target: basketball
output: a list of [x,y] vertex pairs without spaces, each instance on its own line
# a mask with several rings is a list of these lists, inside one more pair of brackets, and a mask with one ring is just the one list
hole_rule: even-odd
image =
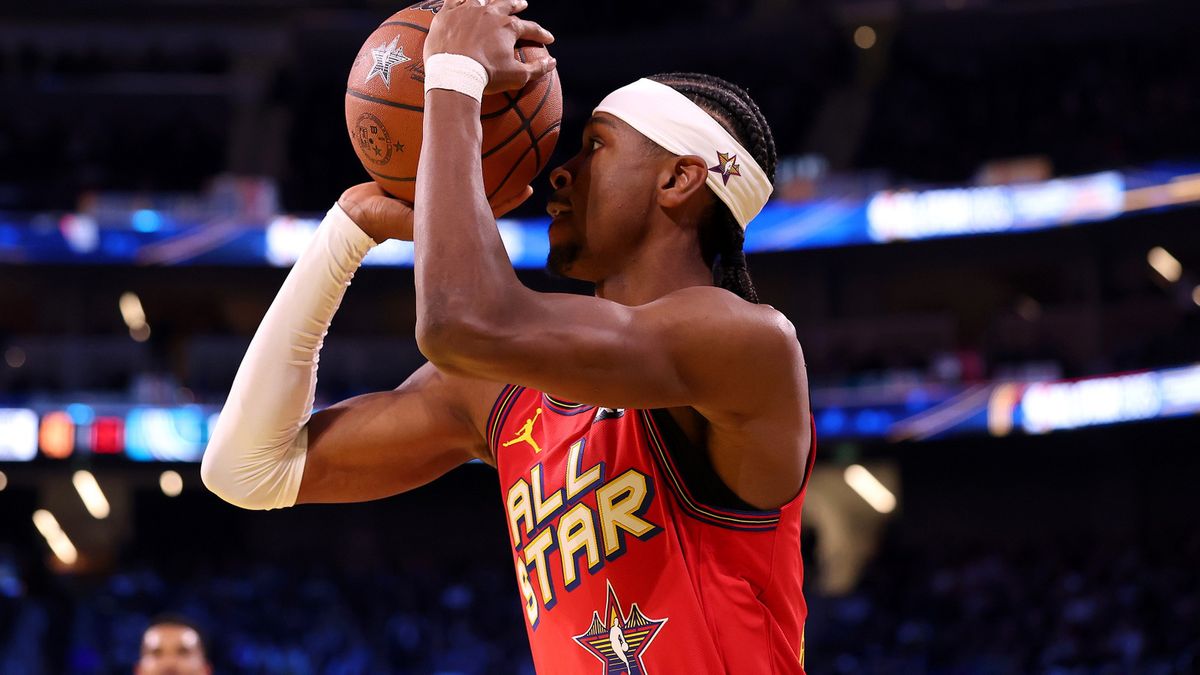
[[[369,175],[389,194],[411,204],[414,200],[416,174],[421,145],[424,96],[423,45],[432,20],[443,4],[441,0],[417,3],[392,15],[371,34],[358,53],[348,76],[345,104],[347,128],[354,150]],[[482,165],[485,190],[490,204],[497,205],[519,196],[545,166],[557,142],[562,116],[561,86],[555,70],[517,91],[483,96],[481,111],[483,148]],[[521,42],[516,51],[517,58],[527,62],[546,49],[540,45]]]

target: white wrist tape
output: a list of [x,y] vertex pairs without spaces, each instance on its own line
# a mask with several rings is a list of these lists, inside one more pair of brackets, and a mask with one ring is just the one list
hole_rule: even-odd
[[328,213],[289,274],[250,343],[202,460],[201,474],[206,487],[226,501],[245,509],[271,509],[292,506],[296,501],[307,456],[307,426],[314,401],[319,352],[332,319],[361,261],[375,244],[336,204]]
[[428,57],[424,64],[425,80],[424,85],[426,96],[431,89],[439,89],[455,91],[471,97],[480,102],[489,80],[486,69],[478,62],[468,56],[446,53],[440,53]]

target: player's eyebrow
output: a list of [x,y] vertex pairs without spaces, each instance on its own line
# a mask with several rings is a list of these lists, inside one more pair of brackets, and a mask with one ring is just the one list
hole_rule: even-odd
[[613,128],[616,128],[616,124],[611,119],[597,115],[593,115],[587,122],[588,125],[597,124],[602,125],[606,125]]

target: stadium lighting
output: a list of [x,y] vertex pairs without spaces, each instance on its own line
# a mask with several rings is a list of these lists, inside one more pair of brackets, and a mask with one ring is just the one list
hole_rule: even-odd
[[146,320],[144,309],[137,294],[132,292],[126,292],[119,298],[119,307],[122,317],[129,329],[131,338],[138,342],[144,342],[150,337],[150,327]]
[[143,324],[139,326],[130,328],[130,334],[131,338],[138,342],[145,342],[150,336],[150,326],[147,324]]
[[183,480],[179,473],[173,470],[168,470],[163,472],[160,476],[159,484],[162,491],[167,497],[175,497],[181,494],[183,486]]
[[1017,314],[1027,321],[1034,322],[1038,320],[1042,313],[1041,305],[1034,299],[1028,296],[1022,296],[1018,301],[1016,307]]
[[51,550],[60,561],[67,565],[72,565],[79,559],[77,550],[65,533],[51,512],[42,509],[35,512],[32,517],[36,528],[45,539]]
[[1179,280],[1182,274],[1182,264],[1171,254],[1162,247],[1154,247],[1149,252],[1147,256],[1147,260],[1150,266],[1166,280],[1173,283]]
[[896,499],[893,493],[863,466],[855,464],[846,468],[844,474],[844,481],[873,508],[880,513],[890,513],[896,508]]
[[91,472],[84,470],[74,472],[72,481],[84,504],[90,514],[97,519],[104,519],[110,514],[110,506],[99,485],[97,480]]
[[4,472],[0,471],[0,492],[6,489],[8,482],[7,476]]
[[15,369],[21,368],[26,363],[26,356],[24,350],[17,346],[10,346],[5,352],[5,360],[8,366]]
[[119,308],[124,321],[131,328],[142,325],[146,323],[146,319],[143,307],[137,294],[130,292],[123,293],[119,300]]
[[869,26],[864,25],[858,27],[854,33],[853,39],[856,46],[864,50],[868,50],[876,44],[877,38],[876,31]]

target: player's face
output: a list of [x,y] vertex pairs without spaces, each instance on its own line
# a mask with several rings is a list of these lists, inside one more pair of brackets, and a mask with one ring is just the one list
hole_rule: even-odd
[[135,675],[211,675],[211,669],[203,653],[199,636],[192,628],[176,625],[164,624],[151,627],[143,636],[140,659],[135,669]]
[[655,180],[662,158],[644,137],[624,122],[610,115],[601,113],[592,117],[584,129],[582,147],[578,154],[549,175],[555,191],[547,208],[553,219],[549,230],[550,252],[547,263],[551,271],[564,276],[594,282],[602,280],[614,273],[636,248],[646,233],[647,214],[654,204]]

